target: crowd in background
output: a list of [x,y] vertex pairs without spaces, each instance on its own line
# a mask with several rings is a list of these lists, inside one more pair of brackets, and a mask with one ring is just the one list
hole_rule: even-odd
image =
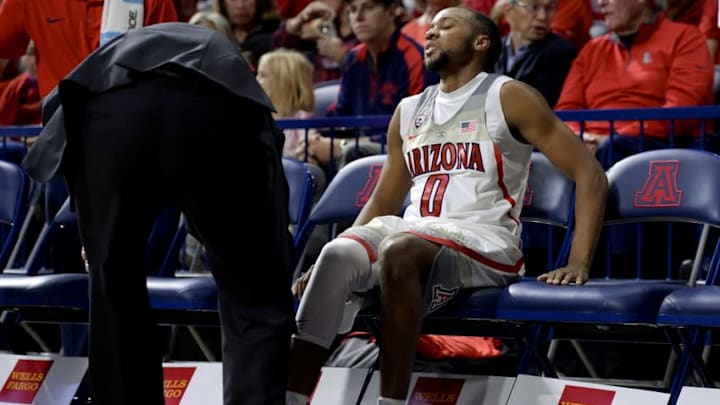
[[[718,62],[718,0],[280,0],[145,0],[145,25],[169,21],[181,21],[214,29],[236,43],[277,108],[276,118],[306,118],[329,115],[391,115],[401,98],[418,93],[440,79],[423,66],[425,35],[435,15],[446,7],[464,5],[491,16],[501,29],[503,40],[499,60],[486,71],[507,75],[527,83],[539,91],[554,110],[692,106],[714,104],[714,67]],[[98,46],[101,0],[90,0],[87,9],[77,11],[34,9],[35,0],[0,0],[0,85],[0,125],[40,124],[40,101],[76,63]],[[383,152],[384,132],[365,132],[357,144],[329,137],[318,131],[287,131],[284,154],[306,161],[321,182],[331,166],[336,171],[355,157]],[[639,134],[647,138],[645,148],[666,146],[669,130],[669,122],[617,122],[611,128],[608,122],[587,122],[582,129],[575,123],[569,123],[606,167],[636,149]],[[49,31],[62,24],[59,12],[87,14],[87,24],[73,35],[82,35],[77,49],[65,50],[47,39]],[[338,92],[327,108],[316,105],[315,90],[329,83],[337,84]],[[676,133],[698,137],[698,122],[678,122]],[[613,157],[607,157],[603,147],[611,131],[616,135]]]
[[[688,106],[713,103],[713,62],[718,62],[717,45],[720,35],[717,16],[718,0],[369,0],[365,1],[329,0],[172,0],[176,15],[165,12],[151,23],[176,20],[203,25],[221,32],[238,45],[253,70],[257,72],[261,56],[279,48],[298,52],[312,65],[311,76],[293,73],[300,68],[296,59],[286,58],[277,61],[285,67],[276,67],[273,74],[288,75],[305,83],[291,84],[285,89],[309,89],[331,81],[341,82],[337,100],[322,114],[349,115],[391,114],[401,98],[417,93],[439,79],[423,68],[424,36],[435,14],[443,8],[463,4],[491,16],[498,24],[504,36],[502,52],[498,63],[487,70],[513,77],[534,86],[556,110],[583,109]],[[0,125],[40,123],[40,101],[62,76],[42,78],[46,66],[63,64],[63,72],[71,67],[56,54],[43,56],[27,35],[17,35],[20,28],[29,33],[31,28],[18,26],[12,5],[19,0],[5,0],[6,6],[0,6],[0,22],[13,18],[12,24],[0,24],[0,78]],[[291,136],[285,153],[298,155],[309,151],[308,161],[326,166],[331,158],[343,159],[342,145],[315,134],[306,143]],[[302,105],[292,102],[278,117],[311,117],[316,112],[312,95],[301,97],[297,94],[283,93],[282,97],[292,100],[303,99]],[[589,147],[596,147],[609,132],[606,123],[596,123],[587,127]],[[668,125],[652,124],[645,132],[650,138],[663,140]],[[381,136],[369,136],[364,142],[366,153],[376,153]],[[619,135],[637,136],[638,130],[636,123],[614,128]],[[163,8],[155,4],[172,1],[147,1],[146,7]],[[42,62],[39,81],[37,75],[36,58]],[[90,38],[86,52],[92,50],[94,38]],[[284,106],[287,102],[276,98],[273,102]]]

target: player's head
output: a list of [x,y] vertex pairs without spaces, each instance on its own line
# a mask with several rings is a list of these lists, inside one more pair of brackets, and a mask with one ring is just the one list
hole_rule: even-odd
[[447,8],[436,14],[426,35],[425,56],[428,69],[438,72],[469,64],[476,60],[481,62],[483,70],[487,70],[495,64],[501,52],[501,36],[496,24],[488,17],[465,6]]

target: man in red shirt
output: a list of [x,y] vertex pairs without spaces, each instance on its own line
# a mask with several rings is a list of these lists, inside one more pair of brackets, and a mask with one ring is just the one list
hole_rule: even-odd
[[[29,41],[33,40],[35,44],[40,95],[43,99],[57,84],[66,75],[99,45],[100,29],[104,4],[103,0],[56,0],[52,1],[34,0],[0,0],[0,58],[16,58],[25,54]],[[145,0],[143,25],[177,21],[178,17],[172,0]]]
[[[609,32],[585,45],[575,60],[565,81],[556,110],[593,109],[621,109],[649,107],[673,107],[712,104],[712,88],[714,69],[703,35],[695,26],[674,22],[666,18],[658,1],[599,0],[599,5]],[[637,151],[639,135],[644,134],[644,149],[667,146],[671,124],[667,121],[644,121],[642,129],[639,121],[614,121],[614,140],[611,148],[607,141],[611,125],[606,121],[585,122],[583,139],[588,147],[597,153],[597,157],[607,168],[620,159]],[[697,121],[688,122],[678,121],[675,126],[676,134],[694,134],[697,130]],[[571,128],[579,132],[578,124],[570,123]]]

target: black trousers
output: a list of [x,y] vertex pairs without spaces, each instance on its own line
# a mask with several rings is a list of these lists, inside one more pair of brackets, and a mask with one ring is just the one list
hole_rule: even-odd
[[206,246],[218,290],[221,322],[224,396],[226,405],[284,404],[290,336],[294,327],[292,299],[290,290],[292,241],[288,232],[287,185],[281,165],[282,136],[269,112],[198,77],[144,76],[132,85],[112,90],[89,100],[77,118],[82,130],[69,136],[66,154],[68,184],[78,214],[81,236],[90,260],[90,318],[89,373],[93,404],[164,404],[160,344],[154,340],[154,321],[148,299],[143,261],[148,237],[156,217],[165,206],[177,206],[186,216],[192,230]]

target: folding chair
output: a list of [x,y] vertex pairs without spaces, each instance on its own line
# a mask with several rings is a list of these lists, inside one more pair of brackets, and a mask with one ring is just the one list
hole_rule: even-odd
[[[53,201],[64,193],[62,183],[50,182],[45,185],[46,211],[46,220],[35,240],[30,254],[22,266],[15,268],[6,268],[0,278],[0,308],[7,319],[15,320],[36,342],[43,351],[52,351],[39,334],[33,330],[32,324],[87,324],[89,303],[88,296],[88,277],[84,270],[80,255],[81,245],[78,232],[77,216],[70,208],[70,200],[65,191],[65,200],[59,208],[54,207]],[[69,260],[62,265],[57,262],[58,257]],[[156,245],[153,241],[149,241],[148,246]],[[50,251],[55,251],[50,259]]]
[[[541,152],[532,152],[531,163],[520,219],[523,225],[538,224],[547,226],[547,257],[546,270],[551,270],[564,264],[570,247],[574,217],[574,182],[561,172]],[[523,350],[523,357],[518,361],[517,370],[524,371],[530,367],[533,360],[542,368],[547,368],[543,356],[532,351],[533,347],[528,347],[526,342],[533,339],[533,334],[540,331],[524,328],[525,324],[506,320],[497,316],[497,304],[500,296],[507,288],[481,288],[467,291],[455,299],[455,303],[448,308],[425,318],[424,331],[431,333],[450,334],[468,336],[490,336],[513,339]],[[560,232],[561,241],[559,246],[554,245],[554,232]],[[533,276],[522,279],[519,283],[538,283]]]
[[29,207],[30,189],[32,183],[20,166],[10,162],[0,160],[0,264],[1,268],[7,267],[11,259],[15,261],[17,253],[13,251],[18,241],[22,237],[27,211]]
[[[684,281],[677,279],[669,265],[664,279],[644,277],[642,264],[639,260],[636,279],[591,278],[584,286],[556,286],[543,283],[515,283],[504,291],[499,298],[497,316],[502,319],[540,325],[544,330],[533,343],[538,353],[550,338],[586,338],[595,340],[654,343],[668,343],[657,323],[657,314],[663,300],[667,295],[683,286]],[[609,189],[605,217],[605,225],[632,223],[659,222],[668,223],[679,222],[720,226],[718,202],[720,198],[720,182],[707,168],[717,168],[717,157],[709,152],[686,149],[665,149],[638,153],[618,162],[608,171]],[[697,246],[697,255],[703,256],[704,240],[700,239]]]
[[305,268],[306,246],[311,234],[317,226],[324,225],[330,226],[329,239],[334,238],[338,232],[338,227],[353,221],[368,200],[379,179],[380,172],[387,156],[383,154],[364,157],[351,162],[336,174],[328,184],[326,189],[311,211],[305,223],[300,226],[296,235],[296,247],[300,256],[297,261],[296,269],[293,279],[297,278],[301,270]]
[[[670,388],[670,405],[675,404],[683,387],[694,371],[698,377],[699,385],[707,387],[715,387],[712,377],[706,365],[713,342],[717,342],[718,334],[720,330],[720,237],[716,234],[717,241],[714,252],[709,262],[699,251],[693,261],[693,267],[687,286],[674,291],[667,295],[662,302],[657,319],[658,324],[664,326],[675,351],[679,356]],[[709,241],[711,226],[717,227],[720,223],[720,205],[717,200],[720,196],[720,156],[705,159],[706,166],[702,177],[707,177],[707,188],[702,198],[707,201],[706,216],[701,237],[702,241]],[[700,280],[695,287],[693,284],[696,279]],[[707,269],[703,268],[707,262]]]

